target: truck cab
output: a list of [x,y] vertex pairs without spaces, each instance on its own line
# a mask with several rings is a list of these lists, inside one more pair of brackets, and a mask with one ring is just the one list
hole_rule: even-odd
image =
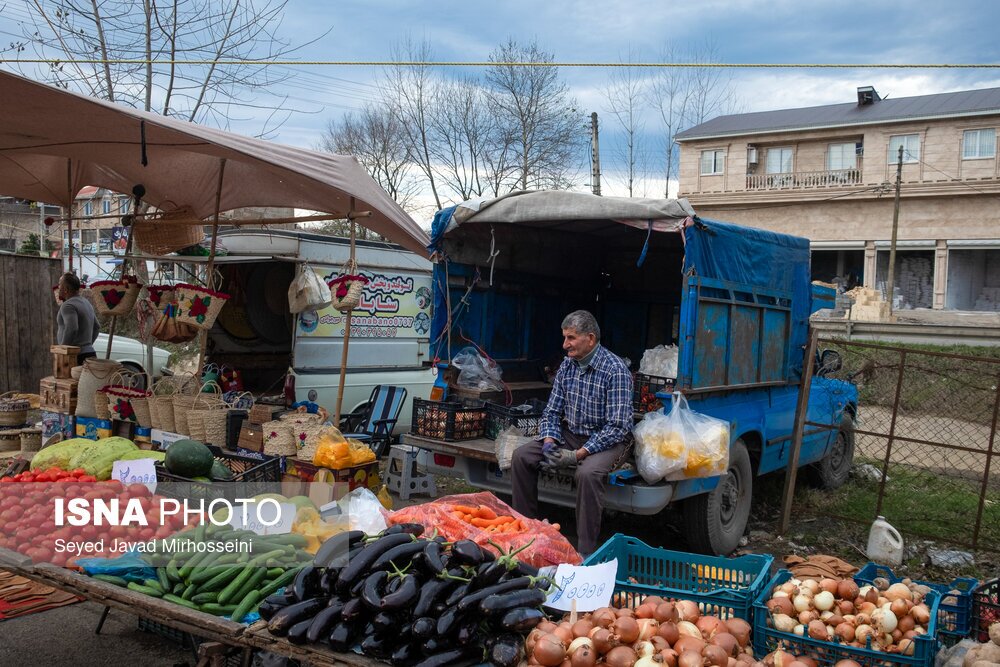
[[[818,375],[802,379],[810,313],[824,306],[827,295],[820,289],[815,300],[810,280],[808,240],[699,218],[685,200],[636,200],[560,192],[515,193],[490,202],[474,202],[440,213],[434,224],[435,310],[430,339],[439,342],[436,357],[449,358],[440,344],[450,340],[456,353],[463,339],[473,341],[505,369],[537,368],[536,382],[545,384],[546,372],[561,360],[560,320],[576,308],[592,311],[601,325],[603,345],[636,368],[644,351],[662,343],[679,347],[677,377],[670,379],[694,410],[729,422],[731,435],[729,469],[719,477],[647,484],[626,461],[608,478],[605,508],[651,516],[679,502],[692,549],[725,555],[735,549],[747,526],[754,478],[787,467],[800,385],[811,382],[807,424],[802,442],[799,459],[823,486],[836,486],[846,481],[853,454],[853,424],[858,395],[853,385]],[[463,477],[474,486],[507,495],[511,489],[510,471],[498,468],[491,439],[447,442],[410,434],[403,439],[426,450],[430,472]],[[540,501],[573,508],[576,503],[573,475],[539,473]],[[669,407],[670,394],[657,395]]]

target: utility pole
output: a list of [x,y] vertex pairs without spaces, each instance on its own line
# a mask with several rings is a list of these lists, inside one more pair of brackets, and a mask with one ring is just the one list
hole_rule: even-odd
[[599,149],[598,126],[598,114],[594,111],[591,116],[592,150],[592,189],[594,195],[601,196],[601,179]]
[[896,251],[900,202],[901,174],[904,148],[901,144],[898,151],[897,170],[895,188],[893,222],[892,227],[888,273],[887,296],[889,304],[889,314],[891,319],[893,312],[893,303]]

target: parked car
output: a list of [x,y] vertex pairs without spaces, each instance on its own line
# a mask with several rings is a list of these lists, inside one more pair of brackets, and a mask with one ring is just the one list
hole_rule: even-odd
[[[130,370],[139,373],[145,373],[147,360],[146,347],[141,341],[131,338],[116,335],[113,340],[111,358]],[[168,362],[170,354],[167,350],[153,346],[153,366],[149,370],[152,377],[161,376]],[[108,344],[108,335],[101,332],[94,344],[98,357],[103,358],[106,352]],[[142,387],[145,383],[140,383],[136,385]]]

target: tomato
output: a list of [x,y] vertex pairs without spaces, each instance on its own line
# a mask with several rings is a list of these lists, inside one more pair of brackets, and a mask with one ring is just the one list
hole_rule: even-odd
[[53,481],[48,472],[36,476],[34,480],[36,482],[43,483],[47,483]]
[[74,476],[75,477],[79,477],[87,474],[85,470],[82,468],[77,468],[70,471],[70,475]]
[[13,483],[17,481],[15,478],[11,477],[2,477],[4,478],[0,478],[0,483]]
[[151,494],[148,487],[140,483],[134,483],[127,486],[126,493],[134,497],[147,498],[151,496]]
[[96,476],[88,475],[85,474],[78,477],[80,482],[92,483],[97,482]]
[[35,481],[35,479],[34,475],[25,475],[22,477],[20,477],[18,481],[23,482],[31,482]]
[[156,532],[154,528],[149,527],[141,530],[138,534],[139,538],[144,541],[148,541],[154,538]]

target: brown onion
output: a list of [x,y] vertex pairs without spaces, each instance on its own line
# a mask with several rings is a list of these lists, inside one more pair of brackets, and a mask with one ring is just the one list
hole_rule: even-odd
[[855,638],[855,630],[854,626],[846,622],[838,624],[835,628],[835,634],[844,642],[852,642]]
[[572,627],[572,632],[575,637],[587,637],[594,626],[594,622],[586,618],[580,618]]
[[677,652],[670,648],[660,650],[659,655],[660,661],[668,667],[677,667],[678,659],[679,657]]
[[770,611],[774,614],[781,614],[791,616],[796,614],[795,609],[790,599],[785,597],[773,598],[766,603]]
[[667,601],[659,596],[653,595],[643,598],[642,603],[645,604],[652,604],[654,608]]
[[891,602],[898,600],[912,600],[913,596],[908,586],[902,583],[891,584],[885,592],[885,598]]
[[621,607],[623,608],[613,608],[613,612],[614,612],[617,618],[626,617],[634,618],[636,613],[630,608]]
[[588,646],[582,646],[574,652],[571,658],[571,667],[592,667],[597,664],[598,656],[596,651],[592,648]]
[[662,637],[672,646],[674,645],[680,636],[676,623],[670,622],[661,622],[657,631],[658,636]]
[[916,625],[914,618],[910,615],[905,615],[899,619],[897,627],[904,635],[908,632],[914,629]]
[[852,579],[848,578],[840,581],[837,586],[836,596],[843,600],[852,601],[858,597],[859,591],[858,586]]
[[551,634],[556,635],[563,644],[568,646],[575,638],[571,627],[568,623],[564,623],[558,625],[552,632]]
[[798,661],[806,665],[806,667],[819,667],[817,661],[811,657],[799,656]]
[[910,610],[910,614],[918,626],[926,626],[929,622],[930,618],[929,609],[926,604],[921,603],[916,605]]
[[796,658],[796,659],[786,665],[785,667],[807,667],[805,663],[800,660],[801,659]]
[[911,656],[914,654],[915,647],[915,643],[912,639],[904,638],[899,641],[898,646],[899,652],[904,655]]
[[658,605],[655,610],[654,617],[659,623],[672,622],[677,622],[677,614],[674,603],[669,602],[665,602]]
[[619,644],[618,640],[612,635],[611,631],[606,628],[602,628],[598,627],[593,630],[590,637],[597,653],[603,655]]
[[749,642],[751,627],[747,621],[735,617],[729,619],[725,622],[728,632],[736,638],[741,647],[746,647]]
[[685,635],[695,637],[700,639],[702,636],[700,631],[694,623],[687,621],[679,621],[676,625],[679,633],[683,636]]
[[612,630],[617,639],[624,644],[630,644],[636,641],[639,636],[639,627],[638,623],[634,618],[628,617],[619,617],[612,626]]
[[695,602],[688,600],[680,600],[675,603],[675,607],[677,611],[679,620],[684,621],[695,622],[700,616],[700,610]]
[[906,615],[909,609],[906,600],[898,599],[891,602],[890,607],[890,611],[899,619]]
[[645,602],[635,609],[635,617],[640,619],[645,618],[653,618],[655,613],[656,606]]
[[828,640],[829,636],[825,622],[818,620],[814,620],[809,623],[807,628],[809,637],[819,640]]
[[674,650],[681,654],[682,654],[686,651],[693,651],[700,654],[706,645],[706,643],[701,637],[681,636],[673,645]]
[[736,657],[739,647],[737,639],[733,635],[726,632],[719,632],[709,639],[709,645],[714,645],[723,648],[728,655]]
[[833,667],[861,667],[860,664],[852,660],[845,659],[837,662]]
[[671,646],[668,640],[658,634],[656,634],[649,638],[649,642],[653,645],[655,652],[659,652],[664,649],[671,648]]
[[812,610],[806,610],[798,613],[797,618],[800,624],[807,625],[814,621],[819,620],[819,615],[816,611]]
[[823,578],[819,583],[821,589],[835,595],[838,593],[838,589],[840,581],[835,579],[827,578]]
[[709,639],[717,633],[725,630],[725,626],[722,620],[715,616],[701,616],[695,624],[706,640]]
[[639,632],[638,641],[644,641],[655,635],[660,624],[653,618],[642,618],[637,621],[639,628]]
[[596,625],[605,628],[610,627],[617,617],[615,613],[610,608],[604,607],[596,610],[593,613],[590,620]]
[[702,652],[706,665],[717,667],[727,667],[729,658],[730,657],[722,647],[713,645],[707,645]]
[[561,664],[566,657],[565,646],[554,634],[546,634],[537,640],[532,654],[542,667],[555,667]]
[[548,620],[542,620],[535,628],[545,633],[551,633],[558,625]]
[[703,667],[703,659],[700,653],[690,650],[680,652],[678,660],[678,667]]
[[626,646],[618,646],[609,651],[604,657],[604,661],[611,667],[632,667],[636,661],[638,657],[634,650],[630,647]]
[[855,605],[853,601],[849,600],[843,600],[837,603],[840,613],[846,616],[854,613],[855,609]]

